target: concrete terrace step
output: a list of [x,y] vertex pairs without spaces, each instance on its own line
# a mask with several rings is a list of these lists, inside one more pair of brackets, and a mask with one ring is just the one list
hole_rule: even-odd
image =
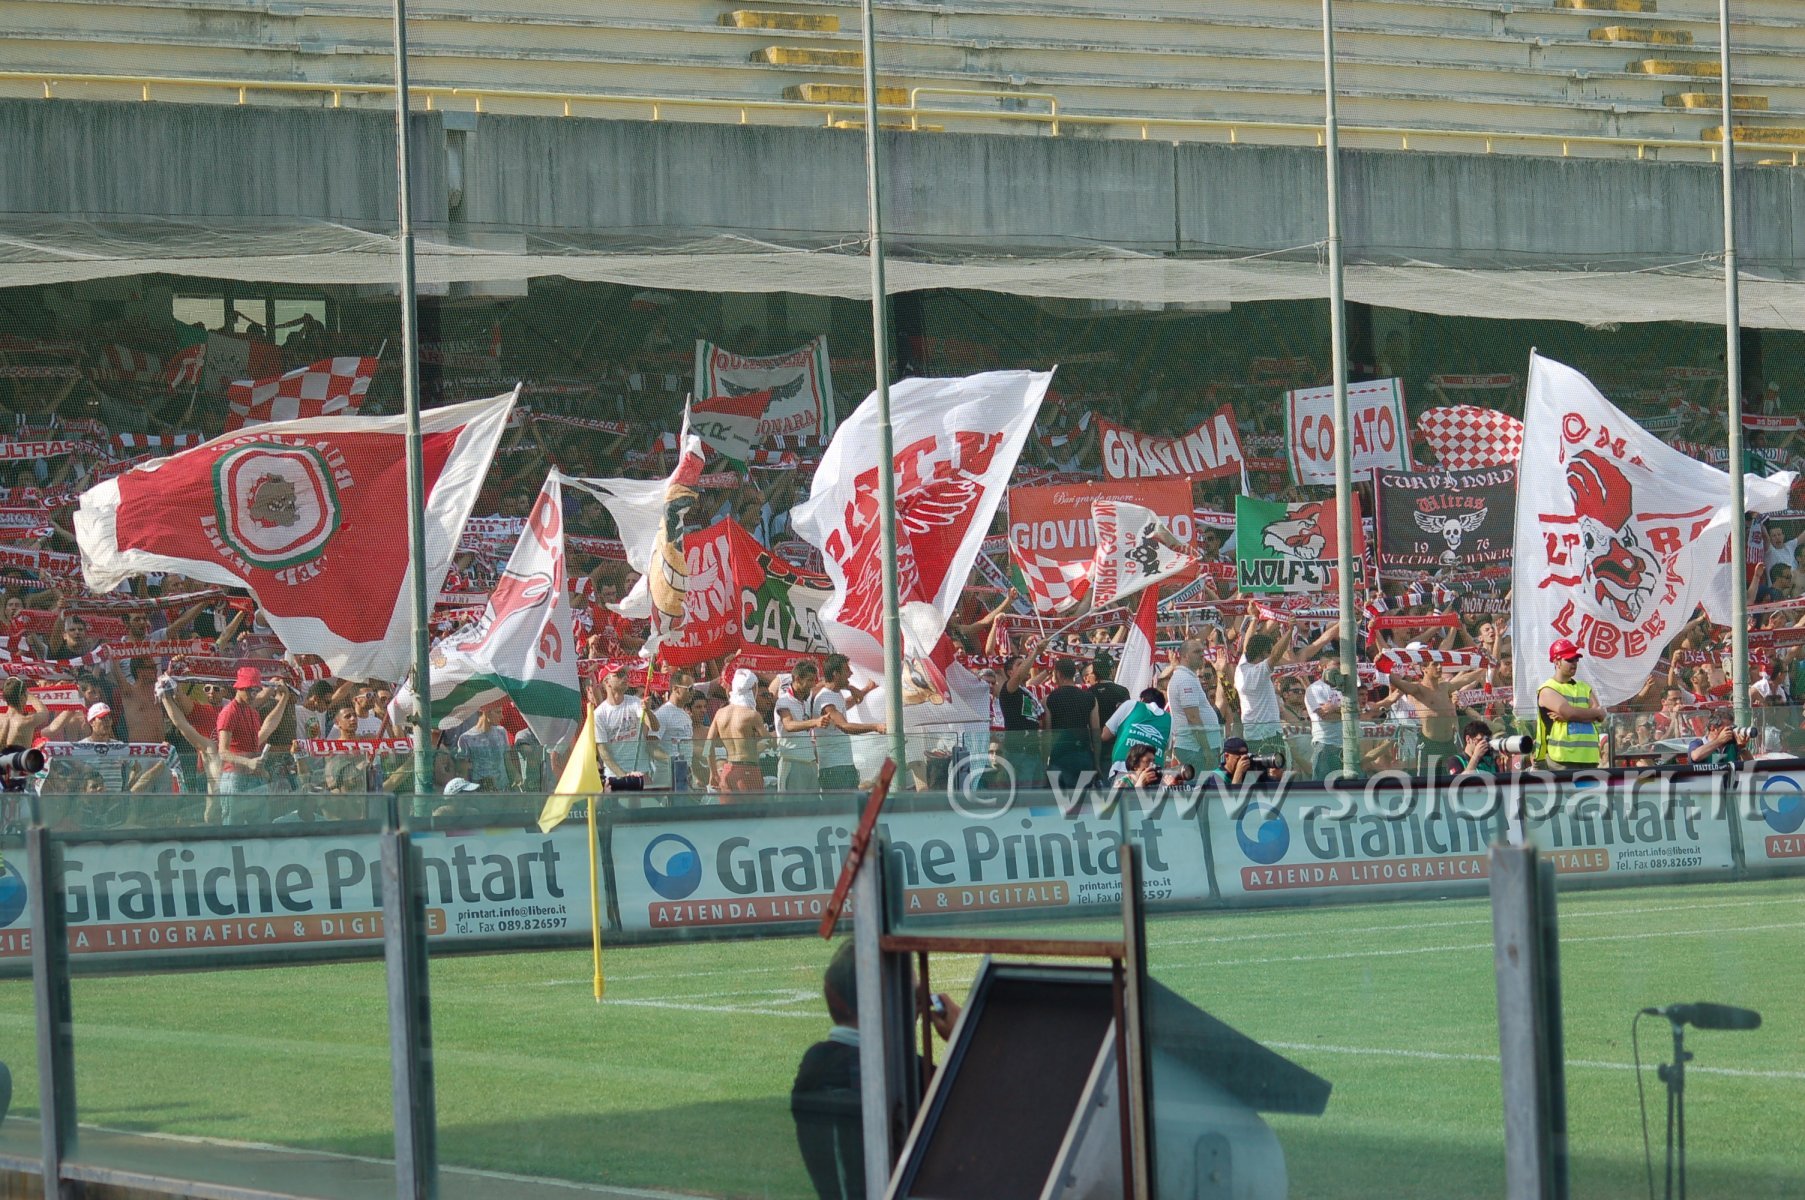
[[[783,98],[817,104],[843,106],[864,103],[865,90],[862,86],[818,83],[805,83],[784,88]],[[906,106],[909,102],[909,89],[880,85],[877,90],[879,104],[883,106]]]
[[1616,44],[1625,43],[1684,46],[1693,45],[1693,34],[1682,30],[1644,29],[1631,26],[1610,26],[1592,29],[1589,33],[1589,40]]
[[787,31],[833,33],[840,31],[840,19],[837,15],[790,12],[768,12],[736,10],[720,15],[719,24],[737,29],[752,29],[768,31]]
[[[1721,96],[1717,93],[1688,92],[1666,95],[1663,102],[1670,107],[1697,110],[1717,110],[1721,108]],[[1757,95],[1733,95],[1731,101],[1732,111],[1767,111],[1770,106],[1769,97]]]
[[1598,11],[1652,13],[1657,11],[1657,0],[1555,0],[1555,7],[1559,9],[1586,11]]
[[[1754,126],[1734,125],[1733,129],[1735,140],[1739,142],[1773,144],[1805,145],[1805,125],[1791,126]],[[1707,141],[1720,141],[1722,136],[1722,125],[1706,128],[1700,136]]]

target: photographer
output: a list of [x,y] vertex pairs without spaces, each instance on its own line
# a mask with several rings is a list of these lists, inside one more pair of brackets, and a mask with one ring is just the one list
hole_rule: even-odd
[[1450,775],[1476,774],[1499,775],[1503,773],[1503,767],[1493,749],[1493,738],[1490,726],[1482,721],[1474,720],[1467,723],[1462,730],[1462,748],[1459,756],[1450,760]]
[[1728,718],[1714,718],[1705,739],[1694,739],[1686,754],[1685,762],[1692,765],[1710,767],[1734,765],[1741,761],[1754,732],[1752,728],[1734,728]]
[[1250,777],[1252,782],[1278,781],[1283,777],[1285,766],[1284,757],[1279,754],[1255,754],[1250,751],[1247,741],[1240,737],[1229,737],[1224,742],[1218,765],[1210,774],[1236,787]]

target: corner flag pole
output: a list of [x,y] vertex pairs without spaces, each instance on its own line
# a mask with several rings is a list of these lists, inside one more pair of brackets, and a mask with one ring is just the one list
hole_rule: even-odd
[[1337,515],[1340,667],[1342,674],[1342,770],[1357,775],[1360,763],[1356,614],[1354,583],[1354,532],[1352,504],[1350,421],[1347,385],[1347,342],[1344,287],[1344,268],[1339,199],[1339,132],[1334,40],[1333,0],[1323,0],[1323,51],[1324,57],[1327,248],[1335,424],[1334,444]]
[[[596,812],[600,797],[593,792],[587,799],[588,851],[590,874],[590,897],[593,975],[592,986],[595,1001],[599,1003],[604,999],[605,983],[602,966],[602,929],[598,855],[599,849],[596,820]],[[594,737],[586,725],[580,736]]]
[[879,406],[880,458],[880,499],[886,716],[893,760],[906,775],[907,756],[902,697],[902,638],[900,615],[893,432],[889,384],[889,333],[881,210],[874,0],[862,0],[865,142],[875,386]]
[[432,792],[433,776],[431,757],[430,610],[426,580],[425,493],[419,408],[418,327],[415,239],[411,209],[411,150],[405,0],[394,0],[394,38],[396,62],[396,125],[398,226],[401,264],[401,361],[406,431],[406,458],[415,689],[420,705],[413,734],[414,794],[424,796]]
[[1735,215],[1734,144],[1729,0],[1719,0],[1721,109],[1721,148],[1726,342],[1725,363],[1728,469],[1730,478],[1732,603],[1732,682],[1736,725],[1750,725],[1747,566],[1748,543],[1744,487],[1743,410],[1740,345],[1739,270]]

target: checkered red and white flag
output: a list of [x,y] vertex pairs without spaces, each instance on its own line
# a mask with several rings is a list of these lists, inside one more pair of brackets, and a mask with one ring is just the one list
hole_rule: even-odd
[[372,357],[336,357],[300,367],[276,377],[259,380],[243,380],[232,383],[228,393],[229,415],[226,427],[228,433],[251,424],[342,414],[355,414],[360,407],[380,360]]
[[98,361],[91,372],[94,379],[130,383],[152,383],[161,380],[161,362],[156,356],[119,344],[109,344],[101,347]]
[[1501,411],[1469,405],[1457,405],[1427,410],[1417,421],[1417,432],[1435,451],[1438,466],[1456,470],[1472,470],[1515,463],[1520,455],[1523,436],[1523,422]]
[[1074,611],[1090,592],[1092,581],[1092,560],[1061,562],[1011,544],[1010,552],[1012,563],[1021,578],[1028,599],[1035,613],[1044,616],[1058,616]]

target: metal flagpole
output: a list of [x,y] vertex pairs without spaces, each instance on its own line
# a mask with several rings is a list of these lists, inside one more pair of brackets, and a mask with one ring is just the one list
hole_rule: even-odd
[[425,573],[425,495],[419,410],[418,333],[415,244],[411,206],[411,158],[405,0],[394,0],[394,38],[396,61],[396,100],[397,194],[401,268],[401,363],[406,425],[407,500],[409,511],[409,553],[412,579],[411,616],[414,629],[414,686],[419,708],[414,730],[414,794],[425,795],[432,791],[433,775],[431,757],[430,614]]
[[1750,725],[1747,572],[1748,543],[1744,488],[1743,409],[1740,352],[1739,272],[1735,219],[1734,140],[1731,65],[1730,0],[1719,0],[1721,98],[1721,170],[1722,174],[1726,345],[1725,364],[1728,470],[1730,476],[1732,600],[1732,674],[1735,720],[1738,727]]
[[875,384],[880,416],[881,546],[883,558],[883,620],[885,661],[884,682],[887,726],[899,780],[908,778],[902,695],[902,641],[900,617],[893,436],[888,375],[890,346],[882,231],[878,132],[878,99],[875,60],[876,47],[873,0],[862,0],[865,139]]
[[1323,0],[1327,246],[1330,290],[1330,314],[1335,423],[1334,445],[1336,477],[1339,603],[1339,649],[1342,678],[1342,711],[1343,771],[1357,775],[1360,764],[1356,614],[1354,580],[1355,569],[1351,466],[1351,438],[1347,383],[1347,342],[1339,195],[1339,141],[1334,40],[1333,0]]

